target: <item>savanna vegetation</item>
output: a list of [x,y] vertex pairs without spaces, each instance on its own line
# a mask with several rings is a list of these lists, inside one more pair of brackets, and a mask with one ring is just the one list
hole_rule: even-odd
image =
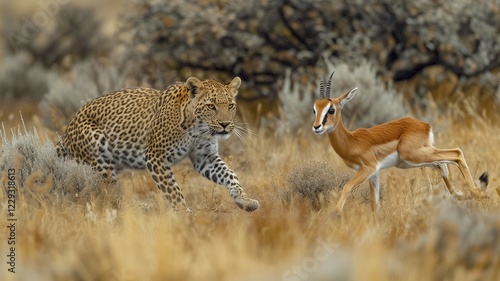
[[[296,0],[260,1],[191,0],[187,1],[51,1],[36,3],[28,0],[0,4],[2,38],[0,52],[0,217],[0,280],[498,280],[500,276],[500,151],[500,47],[496,39],[500,29],[500,3],[490,0],[457,2],[422,0],[410,2],[385,0],[353,1]],[[233,137],[221,143],[220,154],[239,177],[246,192],[262,204],[259,210],[247,214],[236,207],[224,188],[199,176],[186,159],[173,170],[194,215],[170,211],[146,171],[128,171],[120,174],[116,184],[101,180],[90,167],[57,158],[54,147],[75,111],[88,100],[122,87],[145,86],[160,88],[193,75],[227,82],[237,74],[243,81],[238,106],[238,118],[246,133],[242,138]],[[353,174],[331,148],[326,137],[312,134],[312,103],[317,95],[317,81],[334,69],[334,97],[357,85],[359,93],[343,110],[345,124],[351,129],[370,126],[410,114],[433,124],[437,148],[461,147],[475,179],[485,170],[490,173],[489,198],[458,201],[448,193],[437,171],[429,168],[406,170],[391,169],[381,172],[382,208],[376,213],[371,212],[368,183],[358,186],[348,199],[341,218],[331,215],[343,185]],[[451,183],[466,193],[466,184],[456,167],[451,166]],[[9,221],[9,194],[15,184],[15,221]],[[15,245],[15,264],[10,264],[12,249]],[[13,233],[16,245],[8,244]],[[15,231],[7,227],[15,222]]]

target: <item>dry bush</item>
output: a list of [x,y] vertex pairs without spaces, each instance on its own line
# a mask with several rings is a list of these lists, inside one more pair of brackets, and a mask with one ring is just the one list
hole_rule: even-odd
[[[302,130],[305,131],[309,131],[313,121],[312,107],[315,100],[318,96],[316,92],[316,87],[310,83],[303,85],[292,76],[291,70],[287,70],[284,78],[282,87],[278,93],[278,97],[280,104],[280,112],[281,114],[280,119],[277,123],[277,129],[276,133],[279,135],[286,133],[296,133]],[[306,120],[310,120],[310,122],[303,122]]]
[[100,175],[94,173],[90,166],[76,163],[76,161],[70,160],[64,161],[58,157],[53,143],[49,140],[42,142],[35,129],[33,132],[25,130],[22,133],[20,129],[15,134],[14,131],[9,139],[5,131],[1,134],[2,146],[0,153],[0,170],[2,173],[2,182],[6,177],[6,173],[8,169],[15,169],[16,182],[18,187],[23,195],[28,198],[33,198],[39,201],[51,200],[60,199],[66,199],[76,202],[85,202],[93,198],[107,198],[115,202],[119,197],[119,188],[111,185],[106,189],[104,184]]
[[[332,277],[344,276],[350,280],[497,280],[500,275],[500,261],[499,257],[500,241],[498,234],[500,230],[500,218],[497,213],[485,213],[481,210],[475,210],[463,202],[458,202],[447,196],[428,194],[415,200],[417,204],[412,206],[412,210],[400,209],[390,212],[383,211],[383,218],[376,224],[363,218],[347,222],[338,223],[337,227],[345,227],[344,231],[357,237],[351,248],[346,243],[335,247],[327,245],[329,252],[315,270],[308,271],[302,270],[302,274],[307,273],[309,280],[337,280]],[[337,255],[343,256],[342,267],[335,266],[339,261]],[[407,231],[412,233],[408,238],[400,235]],[[369,224],[365,229],[362,224]]]
[[[459,202],[441,197],[433,197],[421,199],[420,216],[428,217],[424,223],[428,224],[428,230],[416,236],[415,241],[399,241],[389,253],[389,260],[393,262],[390,266],[393,270],[388,272],[392,275],[389,279],[426,280],[496,280],[500,273],[500,238],[498,234],[500,230],[500,215],[493,213],[484,213],[479,210],[474,211]],[[418,224],[418,221],[411,221],[407,224]]]
[[9,101],[15,99],[25,99],[33,101],[37,101],[40,100],[48,88],[47,81],[52,74],[39,63],[37,62],[33,62],[29,55],[23,51],[14,55],[5,57],[2,64],[0,66],[0,92],[4,101]]
[[436,280],[453,279],[457,273],[453,269],[460,267],[477,273],[479,279],[484,280],[491,276],[491,270],[497,269],[495,274],[500,275],[500,237],[498,234],[500,231],[500,216],[497,214],[491,214],[471,213],[462,206],[454,204],[451,202],[443,201],[440,205],[439,213],[433,220],[432,227],[429,233],[423,234],[416,243],[417,249],[416,255],[426,254],[433,257],[436,266],[432,266],[432,271]]
[[288,185],[288,191],[292,196],[297,195],[302,198],[308,200],[314,210],[318,210],[323,207],[328,206],[332,197],[336,198],[338,193],[343,185],[347,182],[349,178],[347,174],[338,171],[332,164],[325,160],[307,160],[303,162],[292,166],[286,177],[286,181]]
[[124,86],[126,80],[123,73],[122,75],[116,67],[106,67],[99,64],[93,60],[88,60],[76,64],[71,68],[69,80],[62,76],[52,76],[48,83],[48,90],[40,103],[40,113],[45,126],[53,130],[64,132],[65,128],[69,123],[74,114],[88,101],[115,90],[117,90]]

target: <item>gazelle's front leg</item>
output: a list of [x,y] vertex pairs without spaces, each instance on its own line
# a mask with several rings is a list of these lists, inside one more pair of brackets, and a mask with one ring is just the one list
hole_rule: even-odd
[[191,157],[194,167],[200,174],[218,184],[225,186],[228,190],[231,196],[238,207],[248,212],[256,210],[259,206],[259,201],[249,198],[245,193],[240,184],[236,175],[217,154],[192,154]]
[[368,178],[370,186],[371,203],[372,211],[374,211],[374,212],[378,210],[380,206],[380,198],[379,177],[379,171],[377,171],[374,173]]
[[376,172],[376,168],[368,167],[361,167],[358,171],[344,186],[342,191],[341,196],[336,206],[335,210],[337,214],[341,214],[347,197],[350,193],[352,189],[362,183],[373,174]]

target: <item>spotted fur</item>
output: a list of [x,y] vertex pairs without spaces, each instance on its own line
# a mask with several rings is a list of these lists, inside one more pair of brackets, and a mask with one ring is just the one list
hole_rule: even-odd
[[147,88],[135,88],[122,90],[94,99],[82,107],[73,118],[57,147],[59,157],[71,157],[77,161],[89,164],[104,177],[113,179],[119,171],[126,168],[137,169],[147,169],[158,188],[165,196],[174,208],[182,206],[188,209],[183,195],[174,177],[171,167],[188,156],[195,168],[201,175],[226,187],[236,204],[243,210],[254,211],[259,207],[258,201],[249,198],[243,190],[236,175],[224,162],[218,154],[218,139],[227,138],[234,128],[234,120],[236,109],[235,100],[241,81],[237,76],[227,86],[213,80],[201,81],[193,76],[184,83],[174,83],[164,91]]

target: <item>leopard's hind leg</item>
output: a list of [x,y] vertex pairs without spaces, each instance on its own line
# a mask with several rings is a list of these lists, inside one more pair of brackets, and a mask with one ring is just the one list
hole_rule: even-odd
[[78,162],[82,162],[91,165],[94,170],[103,176],[103,178],[109,178],[114,181],[117,171],[116,161],[113,156],[113,150],[114,148],[109,137],[98,125],[90,121],[83,121],[78,124],[78,128],[73,130],[67,130],[69,131],[59,146],[58,154],[61,155],[69,154],[74,159]]

